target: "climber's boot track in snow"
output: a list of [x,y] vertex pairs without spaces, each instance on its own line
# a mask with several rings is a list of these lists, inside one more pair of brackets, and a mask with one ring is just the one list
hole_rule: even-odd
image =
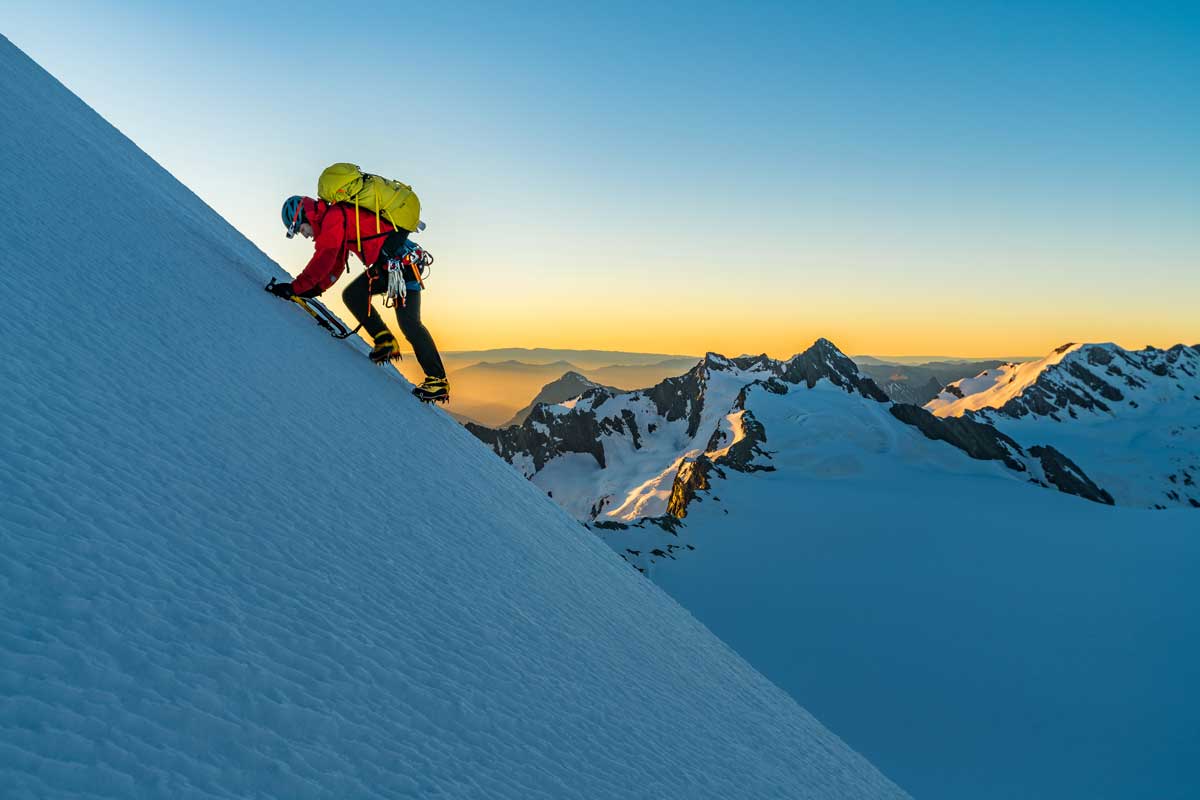
[[412,390],[412,394],[423,402],[428,403],[432,402],[445,403],[449,402],[449,384],[446,378],[431,378],[426,378],[424,382]]

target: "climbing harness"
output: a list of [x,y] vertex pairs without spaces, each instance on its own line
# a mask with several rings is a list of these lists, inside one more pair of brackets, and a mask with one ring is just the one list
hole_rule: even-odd
[[406,240],[402,246],[400,252],[387,257],[387,275],[388,283],[384,301],[384,307],[405,306],[407,291],[406,282],[404,278],[404,268],[408,267],[419,284],[424,288],[424,280],[434,260],[432,255],[414,242]]

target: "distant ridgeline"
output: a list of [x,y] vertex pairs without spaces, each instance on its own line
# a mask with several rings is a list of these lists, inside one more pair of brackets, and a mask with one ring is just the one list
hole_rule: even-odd
[[924,407],[940,418],[967,420],[989,425],[1029,447],[1042,442],[1069,454],[1118,504],[1162,509],[1172,506],[1200,508],[1200,346],[1177,345],[1165,350],[1150,347],[1133,352],[1112,344],[1083,344],[1069,343],[1039,361],[1003,365],[949,385]]

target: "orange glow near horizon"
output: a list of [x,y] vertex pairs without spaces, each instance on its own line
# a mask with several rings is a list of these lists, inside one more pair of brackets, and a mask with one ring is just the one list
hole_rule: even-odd
[[[560,298],[526,294],[519,299],[510,297],[482,300],[472,291],[456,297],[455,286],[440,289],[435,282],[423,300],[423,319],[443,351],[482,350],[513,347],[621,351],[697,355],[710,351],[731,355],[764,353],[784,359],[807,348],[818,338],[828,338],[845,353],[881,356],[949,356],[966,358],[1039,357],[1067,342],[1113,342],[1130,349],[1200,344],[1200,331],[1153,312],[1116,320],[1102,309],[1060,310],[1041,319],[1033,308],[1014,318],[1010,309],[1000,308],[978,312],[942,307],[935,320],[920,321],[919,317],[933,315],[929,308],[911,314],[865,304],[844,311],[831,304],[804,313],[787,311],[785,302],[757,309],[745,301],[718,314],[696,301],[657,305],[652,298],[615,308],[565,302]],[[331,307],[341,310],[334,290],[326,297]],[[385,318],[393,328],[394,320],[386,310]]]

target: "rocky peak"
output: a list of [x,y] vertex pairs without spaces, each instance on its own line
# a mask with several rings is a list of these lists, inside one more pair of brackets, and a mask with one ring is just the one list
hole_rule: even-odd
[[851,393],[857,393],[882,403],[890,402],[885,393],[868,377],[862,374],[855,363],[827,339],[821,338],[806,350],[794,356],[782,365],[781,378],[791,383],[803,383],[810,389],[823,378]]
[[666,379],[650,389],[642,390],[642,395],[654,403],[658,415],[669,421],[688,418],[688,436],[694,436],[699,427],[703,405],[704,392],[707,382],[709,370],[727,370],[732,368],[732,362],[715,353],[709,353],[703,360],[682,376]]
[[705,356],[698,366],[704,369],[718,371],[723,371],[732,370],[734,365],[732,360],[716,352],[708,351]]

